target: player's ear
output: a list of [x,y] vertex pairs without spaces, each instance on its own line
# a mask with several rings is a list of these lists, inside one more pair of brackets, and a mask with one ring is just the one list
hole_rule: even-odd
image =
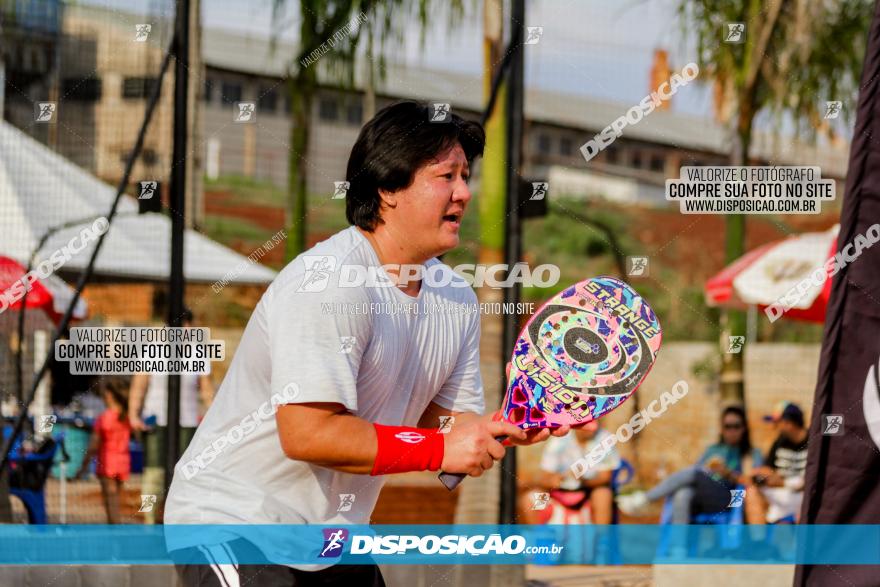
[[393,192],[383,189],[379,189],[379,193],[380,201],[382,205],[390,208],[396,208],[397,204],[398,196],[397,192]]

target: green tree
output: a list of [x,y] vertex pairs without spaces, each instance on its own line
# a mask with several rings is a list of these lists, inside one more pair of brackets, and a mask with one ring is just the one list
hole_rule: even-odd
[[[713,80],[722,97],[722,111],[731,131],[730,165],[750,165],[749,153],[756,116],[763,111],[777,115],[777,120],[792,119],[799,132],[814,136],[820,126],[826,101],[841,100],[844,104],[844,115],[854,110],[856,91],[874,4],[871,0],[680,0],[678,8],[685,37],[695,40],[701,74]],[[725,311],[721,317],[722,337],[721,400],[744,403],[742,354],[726,354],[728,335],[745,335],[745,318],[741,311]],[[726,218],[725,255],[728,263],[745,253],[745,216],[731,215]],[[728,42],[729,23],[745,23],[743,42]]]
[[[390,40],[401,46],[408,27],[417,22],[422,44],[431,19],[432,7],[437,4],[427,0],[299,0],[299,51],[290,64],[288,79],[292,122],[288,163],[287,239],[286,259],[290,260],[306,249],[308,196],[307,192],[308,162],[313,105],[320,84],[348,90],[353,89],[358,45],[367,38],[366,62],[368,86],[366,90],[368,111],[373,108],[374,79],[384,80],[386,65],[384,52]],[[455,24],[463,12],[463,0],[454,0],[447,3],[438,3],[446,7],[450,24]],[[280,22],[288,0],[273,0],[273,17]]]

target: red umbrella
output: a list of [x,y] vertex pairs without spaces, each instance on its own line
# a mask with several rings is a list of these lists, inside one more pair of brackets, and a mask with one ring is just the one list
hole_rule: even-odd
[[[36,308],[42,309],[56,322],[60,321],[75,292],[61,279],[53,275],[47,277],[40,277],[31,283],[31,287],[26,296],[26,307],[30,309]],[[15,260],[4,256],[0,256],[0,312],[9,309],[21,309],[23,294],[26,288],[27,282],[21,282],[25,275],[25,268]],[[78,319],[85,319],[88,315],[87,305],[83,299],[79,299],[74,309],[73,318]]]
[[806,233],[764,245],[748,253],[708,280],[704,286],[707,305],[740,308],[756,304],[763,312],[769,305],[778,304],[770,311],[779,315],[783,295],[788,300],[797,300],[781,315],[790,318],[820,323],[824,322],[825,313],[830,295],[831,279],[819,279],[819,272],[827,260],[835,255],[839,226],[835,225],[827,231],[815,233]]

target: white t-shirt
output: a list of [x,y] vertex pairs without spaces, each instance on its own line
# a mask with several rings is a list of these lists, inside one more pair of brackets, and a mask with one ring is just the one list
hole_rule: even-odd
[[[167,421],[168,375],[161,374],[159,375],[150,375],[148,386],[144,399],[142,414],[143,420],[151,416],[156,416],[156,425],[165,428]],[[198,407],[199,375],[191,373],[182,373],[180,377],[180,402],[179,423],[181,427],[194,428],[198,425]]]
[[[454,411],[483,413],[484,407],[479,355],[480,317],[475,310],[476,296],[464,280],[434,258],[425,264],[465,287],[438,286],[444,279],[423,280],[417,297],[408,296],[396,287],[343,287],[360,268],[374,268],[387,278],[369,241],[353,226],[314,246],[285,267],[263,295],[247,325],[229,369],[191,444],[177,465],[166,505],[166,524],[368,524],[383,483],[383,477],[350,474],[287,458],[281,448],[272,403],[335,402],[367,421],[390,425],[415,426],[431,401]],[[339,512],[340,494],[355,494],[351,510]],[[272,561],[272,548],[284,553],[291,545],[258,545]],[[222,436],[231,442],[220,451],[209,448]],[[311,571],[331,565],[296,565]],[[291,399],[290,383],[299,387]],[[414,312],[417,305],[419,314],[402,312],[405,306]]]
[[[572,464],[601,445],[603,439],[612,434],[601,427],[594,436],[584,445],[579,444],[574,431],[562,437],[552,437],[547,440],[540,464],[540,469],[552,473],[563,474],[563,480],[560,487],[563,489],[576,490],[580,488],[580,481],[570,475]],[[617,449],[613,447],[604,454],[604,458],[595,466],[588,469],[583,475],[582,479],[594,479],[601,471],[613,471],[622,465]]]

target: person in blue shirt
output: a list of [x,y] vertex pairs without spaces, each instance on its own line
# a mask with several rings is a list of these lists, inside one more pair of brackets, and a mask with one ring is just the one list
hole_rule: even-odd
[[752,470],[762,464],[760,451],[752,447],[745,413],[740,406],[731,406],[724,409],[721,416],[721,431],[719,442],[707,448],[696,465],[676,472],[647,492],[637,492],[618,497],[617,502],[621,510],[630,515],[640,515],[649,503],[671,496],[673,500],[672,524],[688,524],[694,515],[701,513],[713,514],[725,510],[732,502],[733,497],[732,490],[749,483]]

